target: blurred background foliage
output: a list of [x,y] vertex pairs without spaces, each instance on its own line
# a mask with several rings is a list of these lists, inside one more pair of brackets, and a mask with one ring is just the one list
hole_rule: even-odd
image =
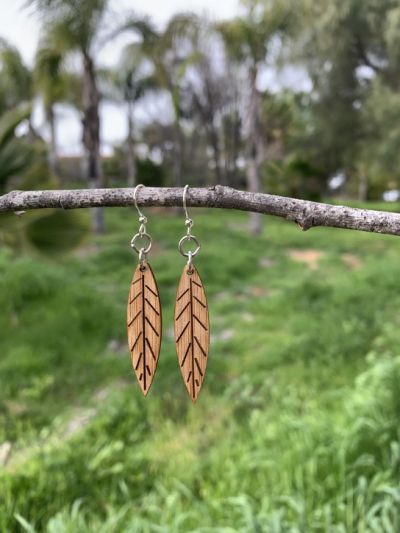
[[[17,49],[3,39],[0,44],[0,113],[5,114],[22,106],[30,106],[30,115],[20,117],[26,128],[12,140],[26,143],[26,150],[19,149],[15,164],[22,164],[33,145],[42,144],[51,175],[65,186],[74,186],[78,180],[94,186],[130,185],[155,177],[154,182],[178,186],[189,179],[194,186],[218,183],[316,199],[339,196],[364,200],[381,200],[384,193],[397,198],[399,187],[398,135],[399,8],[395,0],[376,1],[342,0],[330,2],[254,0],[241,2],[240,16],[217,22],[189,12],[175,14],[163,28],[156,27],[149,18],[130,11],[123,17],[113,17],[113,1],[30,0],[30,4],[41,19],[42,29],[34,65],[26,65]],[[110,101],[125,111],[127,138],[110,156],[101,157],[101,119],[99,105]],[[75,109],[81,117],[83,154],[81,158],[69,158],[58,152],[57,128],[63,104]],[[99,66],[97,59],[103,46],[123,35],[126,43],[112,67]],[[164,111],[145,120],[139,119],[137,111],[149,102],[157,102]],[[37,126],[32,118],[32,108],[43,106],[45,124]],[[103,231],[102,210],[96,210],[91,223],[97,232]],[[13,182],[1,177],[1,187],[12,188]],[[254,233],[260,229],[258,220],[253,220]],[[37,187],[47,178],[37,176]],[[21,175],[21,169],[17,166],[14,173]]]
[[[229,212],[195,212],[196,230],[203,247],[198,263],[210,301],[212,333],[210,361],[204,388],[197,406],[191,406],[179,377],[171,324],[176,284],[183,263],[175,248],[184,226],[173,210],[149,210],[149,230],[156,239],[151,258],[160,288],[164,315],[164,337],[159,369],[149,397],[144,401],[135,387],[125,340],[125,299],[136,260],[128,246],[137,224],[131,210],[40,210],[0,216],[0,531],[94,532],[327,532],[397,533],[400,529],[400,398],[398,248],[395,238],[320,228],[304,234],[283,221]],[[222,184],[314,200],[345,201],[358,206],[395,210],[400,189],[399,140],[400,8],[396,0],[252,0],[240,2],[240,15],[219,22],[188,12],[175,14],[162,29],[145,16],[129,11],[121,19],[113,16],[113,0],[29,0],[42,22],[35,62],[27,65],[14,45],[0,38],[0,195],[15,189],[51,189],[102,186],[169,186]],[[110,101],[124,110],[127,137],[104,156],[100,105]],[[60,152],[58,134],[63,105],[75,110],[81,121],[82,156]],[[111,68],[102,67],[98,59],[103,46],[123,36],[127,43]],[[162,110],[146,121],[138,120],[138,111],[150,102]],[[42,107],[44,124],[37,124],[34,111]]]

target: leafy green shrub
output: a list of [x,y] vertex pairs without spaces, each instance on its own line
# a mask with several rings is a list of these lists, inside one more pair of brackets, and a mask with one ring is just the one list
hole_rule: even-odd
[[75,211],[71,212],[59,211],[55,211],[49,214],[43,215],[32,222],[27,226],[26,233],[27,238],[30,244],[40,251],[47,254],[54,254],[65,253],[78,246],[88,234],[90,228],[88,219],[83,213]]

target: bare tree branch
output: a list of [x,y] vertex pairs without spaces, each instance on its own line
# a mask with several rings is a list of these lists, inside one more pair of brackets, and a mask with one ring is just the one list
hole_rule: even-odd
[[[332,205],[273,195],[240,191],[224,186],[217,186],[208,188],[189,188],[186,204],[191,207],[199,207],[233,209],[278,216],[297,223],[303,231],[318,226],[332,227],[395,235],[400,235],[400,214]],[[57,190],[33,191],[13,191],[0,197],[0,213],[11,212],[19,213],[28,210],[46,208],[59,208],[68,209],[98,207],[121,207],[133,205],[133,189],[128,188]],[[140,189],[138,196],[138,204],[145,207],[156,206],[182,206],[182,188],[149,188]]]

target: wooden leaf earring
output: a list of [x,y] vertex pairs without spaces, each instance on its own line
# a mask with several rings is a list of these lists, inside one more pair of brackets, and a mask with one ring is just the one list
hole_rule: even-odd
[[131,247],[139,254],[139,262],[134,274],[129,293],[127,311],[127,328],[129,348],[131,356],[132,365],[143,394],[147,395],[153,380],[156,369],[160,351],[162,328],[161,308],[158,287],[147,257],[152,245],[152,239],[146,230],[147,219],[140,210],[137,204],[137,191],[144,186],[140,184],[135,187],[134,194],[134,203],[138,213],[140,226],[138,231],[131,240]]
[[[192,260],[199,252],[201,247],[198,240],[191,232],[193,221],[189,217],[186,205],[186,197],[189,186],[185,185],[183,196],[183,206],[186,218],[185,223],[187,231],[185,236],[179,241],[178,248],[181,255],[188,258],[187,263],[184,267],[177,290],[174,321],[175,341],[180,370],[187,390],[193,402],[195,402],[201,389],[205,374],[207,364],[209,348],[209,325],[208,306],[203,284]],[[196,247],[193,251],[184,251],[184,244],[192,241]]]

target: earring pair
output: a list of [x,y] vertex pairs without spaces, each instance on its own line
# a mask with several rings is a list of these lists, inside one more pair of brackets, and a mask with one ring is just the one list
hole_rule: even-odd
[[[182,204],[184,209],[186,233],[179,241],[178,248],[181,255],[188,259],[184,267],[178,285],[175,304],[174,323],[175,344],[181,373],[188,393],[194,403],[197,398],[203,382],[207,364],[209,347],[209,327],[208,306],[203,284],[196,268],[193,263],[193,259],[199,252],[201,248],[199,241],[192,233],[193,221],[188,214],[186,200],[189,186],[185,185],[183,192]],[[138,207],[137,200],[138,190],[145,186],[138,184],[134,191],[134,204],[139,216],[139,229],[131,241],[131,247],[138,253],[139,261],[130,287],[127,310],[127,327],[129,348],[133,367],[143,394],[147,395],[154,378],[160,353],[162,332],[162,313],[159,292],[155,277],[147,258],[152,246],[152,239],[147,230],[147,219]],[[184,251],[188,243],[194,243],[195,247],[193,251]]]

